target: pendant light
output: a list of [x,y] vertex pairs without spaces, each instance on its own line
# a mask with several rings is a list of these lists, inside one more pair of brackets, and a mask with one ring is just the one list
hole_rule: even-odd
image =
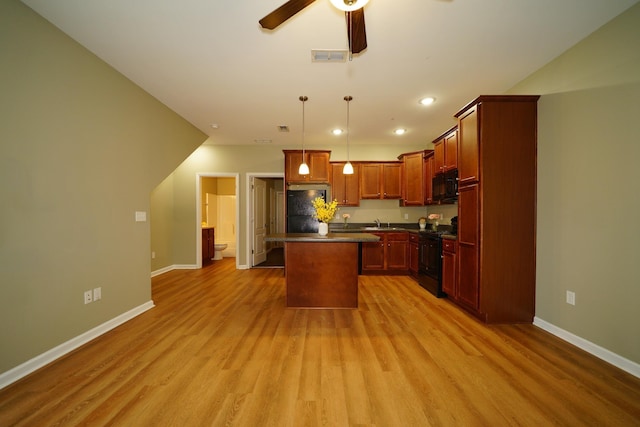
[[349,175],[354,174],[354,170],[352,165],[350,161],[350,143],[349,145],[350,127],[349,125],[350,121],[349,109],[350,101],[353,99],[352,96],[345,96],[344,99],[347,103],[347,161],[343,168],[343,175]]
[[305,161],[304,136],[305,138],[305,103],[309,98],[306,96],[300,96],[299,99],[302,103],[302,162],[299,167],[299,172],[298,170],[299,175],[307,175],[310,173],[309,168]]

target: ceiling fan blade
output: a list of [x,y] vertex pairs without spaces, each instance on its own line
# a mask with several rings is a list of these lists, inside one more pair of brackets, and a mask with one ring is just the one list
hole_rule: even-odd
[[366,31],[363,7],[354,11],[345,13],[347,24],[347,31],[349,43],[351,49],[351,53],[356,54],[367,48]]
[[263,18],[259,21],[260,25],[264,28],[272,30],[315,1],[316,0],[290,0]]

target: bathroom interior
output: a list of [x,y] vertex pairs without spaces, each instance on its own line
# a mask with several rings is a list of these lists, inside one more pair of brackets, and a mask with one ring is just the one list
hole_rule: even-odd
[[215,232],[214,236],[215,240],[215,253],[214,260],[218,260],[224,257],[236,257],[236,232],[237,228],[236,221],[236,179],[232,177],[203,177],[201,184],[201,195],[202,223],[203,227],[214,227]]

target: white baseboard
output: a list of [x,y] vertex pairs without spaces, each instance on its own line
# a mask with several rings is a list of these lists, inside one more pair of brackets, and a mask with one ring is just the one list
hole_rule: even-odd
[[533,324],[550,333],[615,366],[639,378],[640,378],[640,364],[634,362],[593,343],[556,326],[537,317],[534,317]]
[[151,277],[154,277],[159,275],[173,270],[182,269],[198,269],[197,265],[177,265],[173,265],[167,266],[151,272]]
[[59,345],[0,375],[0,389],[5,387],[46,365],[67,354],[92,340],[154,307],[153,301],[149,301],[124,313],[66,342]]

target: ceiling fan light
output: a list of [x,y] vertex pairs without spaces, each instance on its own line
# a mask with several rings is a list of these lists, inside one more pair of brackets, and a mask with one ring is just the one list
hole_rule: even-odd
[[344,165],[343,170],[343,174],[346,175],[350,175],[354,174],[354,170],[352,165],[349,161]]
[[300,174],[298,175],[308,175],[310,172],[308,165],[304,162],[300,164],[298,173]]
[[369,0],[330,0],[333,5],[337,8],[343,11],[348,12],[354,11],[359,9],[363,7],[367,4]]

